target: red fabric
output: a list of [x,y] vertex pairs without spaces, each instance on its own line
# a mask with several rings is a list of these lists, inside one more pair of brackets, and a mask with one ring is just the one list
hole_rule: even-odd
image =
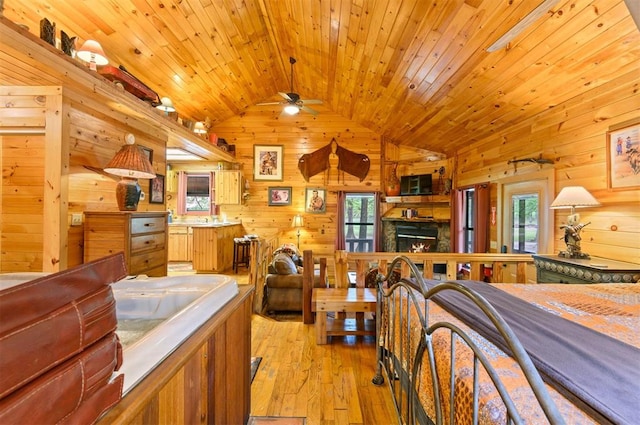
[[490,192],[488,183],[484,183],[475,185],[475,204],[476,206],[474,220],[474,253],[484,253],[488,252],[489,244],[489,229],[490,207]]

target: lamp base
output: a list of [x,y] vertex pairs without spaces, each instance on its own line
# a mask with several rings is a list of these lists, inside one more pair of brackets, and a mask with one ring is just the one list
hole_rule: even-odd
[[141,188],[138,183],[137,179],[134,179],[123,177],[118,183],[116,187],[116,198],[118,205],[119,211],[136,211],[139,203],[141,192]]

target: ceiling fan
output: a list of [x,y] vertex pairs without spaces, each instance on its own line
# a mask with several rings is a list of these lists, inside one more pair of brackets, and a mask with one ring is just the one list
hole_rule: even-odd
[[300,110],[317,116],[317,111],[305,105],[306,104],[322,104],[322,100],[312,99],[307,100],[299,98],[301,96],[293,91],[293,66],[296,62],[296,58],[290,57],[289,60],[291,67],[291,74],[290,81],[291,85],[289,93],[279,92],[279,95],[283,97],[286,100],[279,102],[269,102],[256,104],[261,106],[268,105],[285,105],[284,112],[290,115],[296,115]]

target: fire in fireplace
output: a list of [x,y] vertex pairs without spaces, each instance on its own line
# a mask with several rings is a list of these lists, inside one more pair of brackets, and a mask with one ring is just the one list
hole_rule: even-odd
[[415,223],[410,225],[402,224],[403,225],[398,224],[396,227],[396,252],[437,252],[438,230],[437,226],[426,224]]

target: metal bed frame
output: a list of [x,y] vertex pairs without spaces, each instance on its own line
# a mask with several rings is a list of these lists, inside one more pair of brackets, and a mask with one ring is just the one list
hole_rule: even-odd
[[[406,256],[395,257],[390,265],[386,276],[379,272],[377,279],[376,333],[377,337],[377,371],[372,383],[382,385],[386,379],[393,399],[400,424],[442,423],[455,424],[455,342],[462,342],[473,351],[473,423],[478,424],[479,408],[479,374],[482,369],[488,374],[506,409],[507,424],[525,424],[523,419],[499,375],[480,348],[463,329],[452,323],[444,322],[430,323],[429,310],[432,296],[443,291],[457,291],[472,300],[492,322],[507,344],[550,424],[564,424],[563,420],[532,361],[513,332],[503,319],[483,297],[457,282],[444,282],[429,290],[415,264]],[[438,374],[432,336],[435,331],[445,328],[451,331],[449,371],[451,378],[449,383],[450,395],[447,400],[442,400],[441,380],[437,378]],[[431,382],[434,399],[435,418],[429,418],[420,404],[417,393],[420,386],[422,364],[428,365],[432,377]],[[421,329],[418,341],[410,341],[412,321],[419,320]],[[399,281],[386,288],[386,282],[398,268],[402,277]],[[445,419],[443,412],[446,406],[451,414]],[[392,325],[393,320],[400,320],[401,326]],[[413,308],[417,314],[411,314]]]

